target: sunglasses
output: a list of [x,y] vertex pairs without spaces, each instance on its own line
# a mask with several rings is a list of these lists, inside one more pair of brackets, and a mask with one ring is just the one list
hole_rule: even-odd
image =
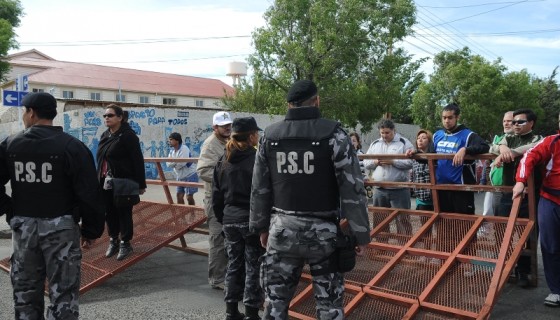
[[513,120],[512,123],[514,125],[522,125],[526,124],[528,120]]
[[103,118],[111,118],[116,116],[116,114],[112,114],[111,113],[107,114],[105,114],[104,113]]

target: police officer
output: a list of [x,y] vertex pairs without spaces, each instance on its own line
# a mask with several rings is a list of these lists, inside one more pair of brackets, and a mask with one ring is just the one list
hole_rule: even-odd
[[[63,132],[62,127],[53,126],[57,103],[52,95],[42,92],[28,94],[23,100],[24,111],[22,119],[26,129],[7,138],[0,145],[0,184],[2,188],[10,180],[12,192],[11,197],[12,207],[13,215],[9,221],[13,236],[13,251],[10,274],[13,287],[15,319],[44,319],[44,301],[43,294],[45,277],[48,281],[51,305],[47,309],[47,319],[77,319],[79,315],[78,302],[81,258],[80,235],[82,236],[81,245],[85,247],[103,234],[104,216],[98,191],[95,167],[92,154],[82,142]],[[6,193],[4,188],[0,193]]]
[[[258,311],[263,302],[263,295],[259,283],[259,258],[265,252],[260,244],[258,234],[249,232],[249,215],[251,187],[256,151],[255,147],[259,140],[259,133],[260,129],[253,117],[234,118],[231,139],[227,142],[225,153],[218,162],[214,171],[212,201],[213,209],[218,222],[222,223],[228,259],[225,281],[226,320],[259,320]],[[238,310],[238,301],[243,301],[245,308],[245,317]]]
[[250,229],[259,233],[261,243],[267,250],[263,258],[261,268],[261,280],[265,296],[264,319],[287,319],[289,305],[300,277],[304,263],[308,263],[313,277],[313,286],[316,303],[316,314],[318,319],[343,319],[343,275],[333,267],[331,256],[335,250],[334,245],[337,234],[337,220],[340,212],[348,219],[351,230],[357,241],[356,253],[362,256],[370,239],[370,230],[367,213],[365,192],[358,159],[350,140],[338,122],[321,118],[316,84],[308,80],[300,80],[293,84],[287,95],[288,111],[285,120],[273,124],[266,128],[256,158],[252,186],[250,217]]

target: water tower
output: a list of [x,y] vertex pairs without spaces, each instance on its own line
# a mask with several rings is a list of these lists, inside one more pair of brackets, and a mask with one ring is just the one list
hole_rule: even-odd
[[228,66],[228,71],[226,75],[232,77],[233,81],[233,85],[239,85],[240,81],[240,78],[247,75],[247,64],[244,62],[237,62],[233,61],[235,62],[230,62]]

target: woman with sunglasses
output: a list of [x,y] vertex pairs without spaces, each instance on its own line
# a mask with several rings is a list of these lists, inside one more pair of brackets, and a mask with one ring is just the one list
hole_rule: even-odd
[[132,179],[139,184],[140,194],[144,194],[146,187],[144,161],[140,146],[139,139],[128,123],[128,113],[114,103],[106,107],[103,116],[107,130],[101,136],[97,153],[97,165],[100,184],[103,188],[102,192],[105,206],[106,220],[110,241],[106,254],[107,259],[118,253],[117,260],[122,260],[131,254],[133,250],[130,244],[133,234],[132,205],[116,207],[113,200],[113,191],[109,184],[104,181],[111,177]]

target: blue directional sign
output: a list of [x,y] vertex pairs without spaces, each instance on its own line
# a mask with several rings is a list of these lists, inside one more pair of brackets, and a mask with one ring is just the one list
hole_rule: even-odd
[[25,75],[23,76],[22,77],[22,90],[20,91],[28,92],[29,83],[28,81],[28,77],[29,76]]
[[12,107],[16,107],[21,105],[20,104],[23,99],[23,98],[28,92],[19,91],[3,90],[2,101],[4,106]]

